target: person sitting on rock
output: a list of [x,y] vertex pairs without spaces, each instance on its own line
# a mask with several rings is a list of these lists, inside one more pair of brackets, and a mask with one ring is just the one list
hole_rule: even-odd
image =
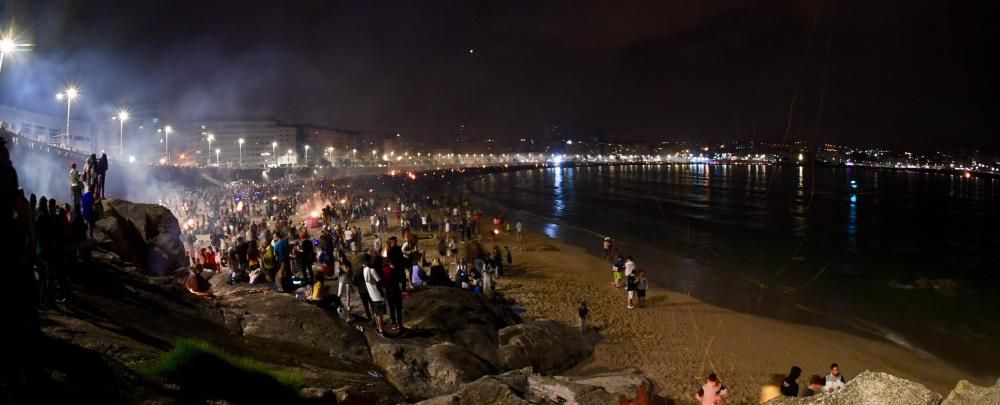
[[832,363],[830,367],[831,371],[825,378],[824,392],[831,392],[839,390],[845,386],[845,377],[841,374],[838,363]]
[[200,266],[193,266],[189,267],[189,274],[184,283],[185,288],[191,293],[201,297],[209,299],[214,298],[214,296],[210,291],[211,287],[207,280],[200,274],[202,270]]
[[824,383],[824,378],[818,375],[812,375],[809,380],[809,384],[804,392],[805,397],[817,395],[823,393]]

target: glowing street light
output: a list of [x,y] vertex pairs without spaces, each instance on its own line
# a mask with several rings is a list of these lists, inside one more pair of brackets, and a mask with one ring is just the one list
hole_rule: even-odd
[[305,152],[304,161],[304,166],[308,166],[308,152],[310,148],[310,146],[309,145],[305,145],[304,148]]
[[122,156],[125,156],[125,153],[123,144],[124,124],[129,118],[129,112],[125,109],[121,109],[117,115],[117,119],[119,120],[120,124],[120,152]]
[[169,166],[170,163],[169,142],[169,134],[172,130],[171,126],[167,125],[164,129],[165,137],[165,149],[166,161]]
[[17,43],[15,38],[12,35],[12,33],[7,33],[0,36],[0,71],[2,71],[3,63],[8,54],[12,54],[30,46],[29,44],[21,44]]
[[79,90],[74,86],[70,85],[62,92],[56,94],[56,99],[61,100],[65,99],[67,104],[66,126],[65,145],[68,149],[70,140],[70,113],[72,100],[76,98],[79,94]]
[[276,153],[276,149],[277,143],[278,142],[274,141],[272,143],[272,155],[274,160],[275,166],[278,166],[277,158]]
[[208,146],[208,155],[209,153],[208,161],[210,165],[210,156],[212,148],[211,149],[211,144],[214,140],[214,134],[208,134],[206,140],[207,138]]
[[219,148],[215,149],[215,153],[217,158],[217,167],[220,166],[220,157],[221,149],[217,149]]
[[243,137],[238,139],[239,149],[239,158],[240,166],[242,169],[243,165],[242,147],[245,141]]

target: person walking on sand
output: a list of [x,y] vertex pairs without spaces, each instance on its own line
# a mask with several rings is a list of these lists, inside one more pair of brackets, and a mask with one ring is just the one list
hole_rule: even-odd
[[631,274],[626,277],[627,303],[627,309],[634,309],[637,289],[637,280],[636,275],[631,275]]
[[610,261],[611,238],[609,237],[604,237],[603,242],[603,256],[604,260],[606,260]]
[[648,287],[648,282],[645,275],[644,271],[639,271],[636,283],[637,290],[638,304],[639,308],[645,308],[645,303],[646,291]]
[[587,320],[589,316],[589,310],[585,302],[581,300],[580,306],[578,310],[578,322],[580,329],[580,333],[586,333],[587,325]]
[[625,262],[624,267],[624,276],[627,277],[634,274],[636,267],[635,261],[634,260],[632,256],[628,256]]
[[522,236],[523,226],[521,221],[516,222],[516,237],[518,242],[522,242]]
[[620,288],[623,275],[624,265],[624,259],[619,255],[613,264],[612,268],[613,278],[612,285],[616,288]]
[[725,398],[729,395],[728,391],[718,378],[715,373],[709,374],[707,382],[702,387],[695,396],[696,400],[702,405],[722,405]]

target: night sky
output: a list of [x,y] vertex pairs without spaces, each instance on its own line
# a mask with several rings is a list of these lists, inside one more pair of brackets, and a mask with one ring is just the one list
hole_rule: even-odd
[[551,123],[573,137],[588,138],[599,132],[614,140],[750,140],[751,122],[756,120],[757,140],[783,140],[793,94],[800,83],[789,139],[913,148],[1000,148],[997,119],[998,2],[869,0],[572,2],[568,1],[494,2],[287,1],[143,0],[2,0],[5,21],[12,21],[35,49],[5,63],[0,78],[0,96],[4,101],[56,114],[60,107],[51,97],[65,81],[77,81],[86,95],[79,114],[106,114],[117,105],[159,101],[165,117],[176,122],[205,117],[273,117],[289,122],[308,122],[341,128],[399,132],[420,141],[440,139],[465,123],[469,137],[511,139],[542,136]]

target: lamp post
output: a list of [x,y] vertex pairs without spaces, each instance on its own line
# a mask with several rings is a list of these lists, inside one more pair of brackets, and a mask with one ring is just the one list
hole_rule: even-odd
[[164,129],[165,137],[165,150],[166,162],[169,166],[170,163],[169,142],[169,134],[172,130],[171,126],[167,125]]
[[214,135],[212,134],[208,134],[207,138],[208,146],[208,153],[209,157],[208,160],[210,166],[210,160],[211,148],[211,144],[214,139]]
[[61,100],[65,99],[67,103],[66,125],[65,146],[69,149],[70,135],[70,116],[71,106],[72,100],[76,98],[79,93],[78,89],[74,86],[68,86],[64,92],[58,93],[56,95],[57,100]]
[[217,167],[220,166],[220,157],[221,149],[216,148],[215,151],[217,158]]
[[239,149],[239,160],[240,166],[242,169],[243,165],[242,146],[245,142],[244,138],[240,138],[238,139]]
[[276,149],[277,143],[278,142],[274,141],[272,143],[272,156],[274,160],[274,163],[277,168],[278,164],[276,153]]
[[21,44],[17,43],[15,38],[11,37],[12,33],[8,34],[4,34],[0,39],[0,71],[2,71],[3,63],[6,58],[8,54],[12,54],[18,51],[31,46],[30,44]]
[[129,118],[129,114],[127,110],[123,109],[118,112],[117,118],[120,123],[120,152],[124,159],[125,153],[123,144],[124,124]]
[[310,148],[310,146],[309,145],[305,145],[304,148],[305,152],[304,161],[304,166],[308,167],[308,152]]

